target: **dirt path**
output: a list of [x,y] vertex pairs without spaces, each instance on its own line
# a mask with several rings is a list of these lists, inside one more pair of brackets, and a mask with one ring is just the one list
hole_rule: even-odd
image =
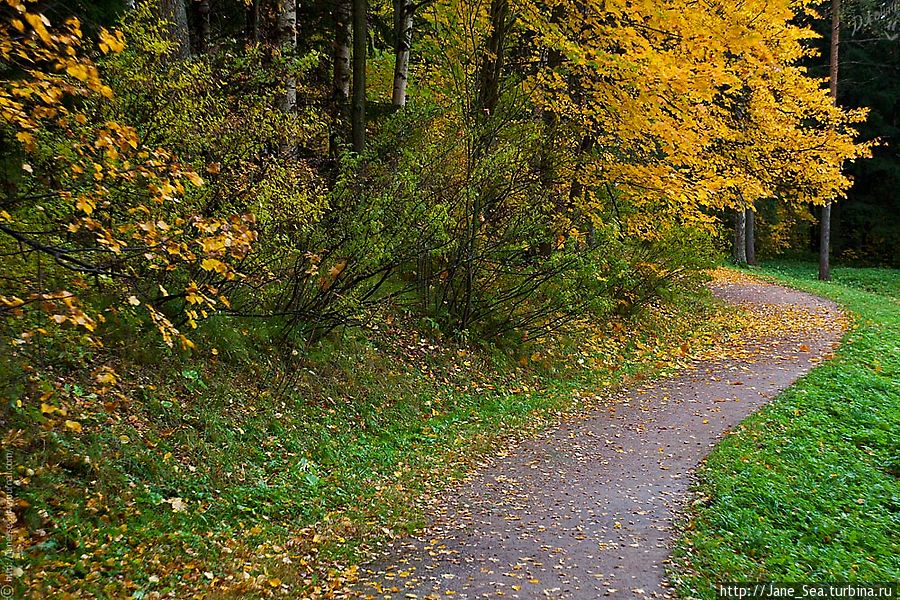
[[666,562],[675,530],[675,519],[687,500],[693,470],[722,435],[819,362],[837,344],[842,331],[832,318],[839,311],[833,303],[803,293],[771,285],[738,281],[714,286],[714,293],[728,301],[745,305],[763,320],[782,310],[810,326],[797,330],[762,327],[738,348],[723,349],[724,358],[699,360],[676,376],[629,391],[587,419],[569,422],[523,444],[461,485],[430,527],[417,538],[396,542],[388,558],[364,571],[369,595],[398,598],[620,598],[667,597],[670,593],[664,586]]

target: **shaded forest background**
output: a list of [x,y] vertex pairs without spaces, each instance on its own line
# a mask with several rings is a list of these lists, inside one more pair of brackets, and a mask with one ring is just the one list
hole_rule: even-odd
[[[873,158],[848,166],[854,182],[846,199],[834,205],[832,239],[835,256],[855,264],[898,266],[900,262],[900,195],[896,191],[900,182],[900,82],[900,7],[895,3],[850,2],[846,4],[841,52],[841,75],[838,85],[839,103],[852,107],[870,107],[868,120],[860,126],[860,133],[866,139],[878,139],[882,142],[873,152]],[[827,71],[827,65],[815,64],[812,73],[823,74]],[[824,45],[829,39],[828,31],[822,31]]]

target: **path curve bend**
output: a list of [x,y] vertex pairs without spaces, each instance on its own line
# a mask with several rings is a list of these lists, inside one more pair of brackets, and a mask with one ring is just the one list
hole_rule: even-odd
[[679,513],[687,503],[693,471],[723,435],[834,351],[842,334],[839,308],[830,301],[779,286],[740,280],[712,285],[715,296],[757,312],[762,320],[772,311],[789,308],[793,316],[817,324],[799,332],[762,328],[756,339],[744,340],[738,357],[701,359],[672,377],[626,391],[613,403],[582,420],[568,421],[517,447],[509,456],[486,467],[455,489],[445,511],[418,537],[395,541],[386,558],[362,570],[363,579],[368,581],[362,595],[378,598],[561,598],[572,599],[668,597],[672,594],[665,586],[665,570]]

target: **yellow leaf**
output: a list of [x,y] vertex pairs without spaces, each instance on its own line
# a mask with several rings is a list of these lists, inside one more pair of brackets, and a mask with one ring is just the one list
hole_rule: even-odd
[[80,423],[75,421],[67,420],[63,423],[65,427],[74,431],[78,433],[82,433],[82,427]]
[[104,53],[113,52],[121,52],[125,48],[124,37],[121,31],[116,31],[112,33],[102,27],[99,34],[100,42],[99,46]]
[[201,177],[196,173],[192,171],[187,171],[189,172],[185,172],[185,175],[192,184],[198,187],[203,186],[203,181]]
[[35,149],[35,145],[34,136],[30,133],[25,131],[21,131],[16,134],[16,138],[24,144],[27,151],[32,151]]
[[104,370],[95,377],[95,379],[98,383],[106,385],[116,385],[117,379],[115,373],[110,370]]
[[81,81],[87,82],[90,77],[90,70],[84,65],[80,63],[71,63],[66,68],[66,72],[73,77]]
[[216,259],[208,259],[203,260],[201,264],[201,268],[207,271],[215,271],[221,273],[225,273],[227,270],[227,265]]
[[92,214],[95,206],[93,202],[89,199],[83,196],[76,199],[76,208],[88,215]]
[[48,45],[54,45],[51,37],[45,26],[46,18],[42,15],[30,14],[30,13],[23,16],[41,40]]
[[274,588],[280,586],[281,584],[281,580],[277,578],[270,578],[268,581],[269,585]]

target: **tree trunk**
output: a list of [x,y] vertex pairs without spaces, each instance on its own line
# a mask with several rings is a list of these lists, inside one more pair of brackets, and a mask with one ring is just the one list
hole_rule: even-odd
[[[837,106],[838,82],[840,18],[840,0],[832,0],[832,15],[830,49],[830,70],[829,87],[833,103]],[[819,264],[818,279],[825,281],[830,280],[830,245],[831,223],[831,201],[827,201],[822,208],[820,225]]]
[[246,36],[249,41],[256,43],[261,42],[261,17],[260,13],[261,9],[261,0],[253,0],[246,8]]
[[733,260],[740,265],[747,265],[746,238],[746,212],[744,208],[734,210],[734,231]]
[[824,281],[830,281],[830,256],[831,212],[831,203],[827,202],[821,209],[819,245],[819,268],[818,279]]
[[[540,110],[544,131],[544,141],[542,145],[538,162],[538,170],[541,182],[544,187],[549,189],[554,183],[556,176],[554,171],[553,158],[556,151],[555,137],[559,119],[557,113],[551,109],[545,108]],[[546,58],[542,60],[544,68],[550,71],[556,71],[562,63],[563,55],[558,49],[551,47],[546,50]],[[558,6],[551,11],[550,23],[558,24],[562,17],[562,10]],[[571,195],[567,201],[560,199],[557,209],[561,212],[572,210]]]
[[476,109],[484,115],[488,116],[493,113],[499,100],[499,89],[505,54],[504,48],[506,39],[509,6],[507,0],[492,0],[490,8],[491,31],[480,73]]
[[581,157],[592,149],[594,144],[594,140],[593,136],[583,136],[576,150],[575,157],[576,162],[569,192],[569,202],[570,206],[574,206],[576,201],[582,198],[584,191],[584,186],[581,180],[580,171],[580,162]]
[[[476,92],[472,108],[476,122],[484,122],[494,113],[500,97],[500,83],[503,70],[509,9],[508,0],[491,0],[489,17],[491,25],[491,32],[485,48],[483,61],[480,66]],[[464,266],[463,311],[459,321],[461,330],[468,329],[472,319],[472,303],[475,281],[476,260],[479,254],[478,246],[479,232],[485,220],[485,214],[494,203],[498,192],[490,185],[486,185],[471,194],[471,202],[467,201],[467,238],[462,260]],[[493,133],[485,129],[478,132],[478,139],[472,146],[469,158],[470,165],[476,165],[488,151],[493,141]]]
[[745,219],[746,227],[745,235],[746,239],[746,256],[747,264],[752,265],[757,265],[755,250],[755,210],[751,207],[746,209],[746,215]]
[[349,113],[351,69],[351,52],[350,48],[352,35],[351,28],[351,5],[350,0],[337,0],[335,12],[335,24],[333,56],[332,104],[331,111],[332,127],[329,145],[329,151],[332,156],[336,155],[339,142],[343,137]]
[[196,49],[198,53],[203,53],[207,52],[209,44],[209,23],[210,6],[208,0],[195,0],[192,5],[195,14],[196,32],[197,30],[196,43]]
[[168,57],[176,60],[183,60],[191,57],[189,27],[187,10],[183,0],[159,0],[157,7],[160,19],[167,23],[173,45]]
[[[297,27],[297,9],[296,0],[281,0],[281,4],[278,17],[277,42],[282,56],[293,56],[296,47]],[[292,74],[285,77],[284,90],[279,102],[279,108],[285,112],[293,112],[296,105],[296,80]]]
[[395,61],[393,81],[392,102],[394,107],[403,107],[406,103],[409,61],[410,57],[414,10],[414,3],[410,0],[394,0],[394,13],[396,45],[395,50]]
[[366,126],[366,63],[367,41],[367,0],[352,0],[353,66],[352,70],[353,86],[353,98],[351,119],[353,148],[355,152],[362,152],[365,146]]

